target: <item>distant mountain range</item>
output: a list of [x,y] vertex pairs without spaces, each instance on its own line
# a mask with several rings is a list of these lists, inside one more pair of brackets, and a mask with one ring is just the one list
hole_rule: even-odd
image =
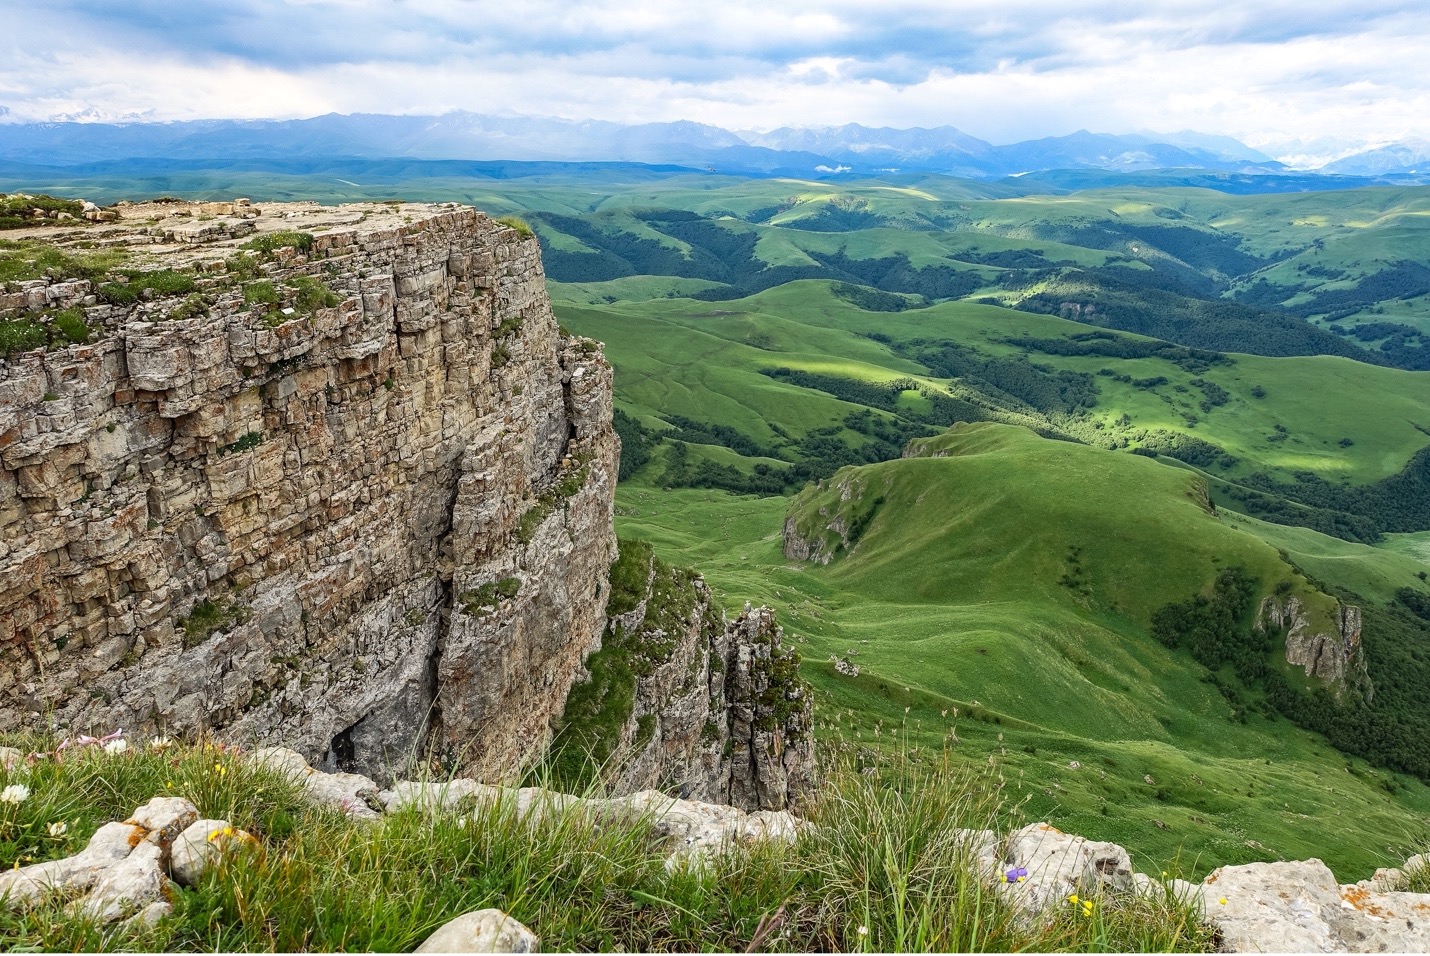
[[[1281,175],[1292,171],[1284,164],[1232,138],[1191,132],[1112,135],[1086,132],[997,146],[949,126],[907,129],[873,128],[855,124],[814,129],[782,128],[767,132],[735,131],[693,122],[637,124],[524,117],[500,117],[461,111],[435,116],[338,114],[288,121],[85,122],[0,123],[0,160],[54,167],[137,159],[250,161],[331,158],[372,159],[385,158],[639,163],[683,166],[736,174],[814,177],[931,172],[975,178],[998,178],[1054,170],[1103,170],[1122,173],[1175,169],[1246,175]],[[1430,142],[1411,140],[1339,159],[1320,171],[1345,176],[1415,180],[1430,172]]]

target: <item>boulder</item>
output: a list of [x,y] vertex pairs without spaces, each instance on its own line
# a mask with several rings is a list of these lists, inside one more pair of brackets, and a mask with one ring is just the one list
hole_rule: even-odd
[[402,781],[395,784],[391,790],[383,790],[377,797],[387,812],[394,812],[409,807],[415,807],[426,810],[453,810],[479,801],[496,799],[500,790],[465,778],[457,778],[438,782],[420,782]]
[[225,819],[199,819],[183,831],[173,844],[169,867],[170,876],[179,884],[186,887],[195,887],[208,870],[217,863],[230,848],[244,844],[256,842],[254,837],[245,831],[233,828]]
[[1430,950],[1430,895],[1394,892],[1378,893],[1361,886],[1340,886],[1324,862],[1314,859],[1295,862],[1259,863],[1222,867],[1209,875],[1202,886],[1206,918],[1222,937],[1222,949],[1227,952],[1420,952]]
[[258,749],[250,758],[253,762],[276,772],[292,782],[300,783],[309,797],[316,803],[336,808],[355,818],[374,820],[379,818],[384,808],[380,798],[380,790],[373,780],[360,774],[344,773],[326,773],[313,769],[301,754],[287,748],[270,747]]
[[164,899],[169,880],[163,864],[165,849],[158,844],[141,841],[127,857],[104,870],[88,895],[75,903],[73,910],[80,916],[99,922],[112,922],[135,914]]
[[134,815],[125,822],[143,828],[147,833],[144,840],[161,848],[161,858],[167,863],[170,849],[174,842],[199,816],[197,809],[189,800],[179,797],[155,797],[135,811]]
[[539,942],[536,936],[524,925],[497,909],[489,908],[468,913],[454,919],[437,930],[414,951],[418,953],[531,953],[537,951]]
[[1017,831],[1008,839],[1007,868],[1026,870],[1026,877],[1020,882],[1003,881],[997,884],[1011,904],[1028,915],[1042,913],[1074,894],[1094,894],[1106,890],[1126,890],[1132,888],[1132,871],[1130,857],[1126,850],[1116,844],[1090,841],[1082,837],[1064,833],[1046,823],[1034,823]]
[[136,845],[142,842],[146,834],[142,828],[127,823],[109,823],[99,828],[82,851],[71,857],[36,864],[0,873],[0,895],[11,908],[25,908],[38,902],[48,892],[55,890],[83,891],[91,888],[109,868],[128,857]]

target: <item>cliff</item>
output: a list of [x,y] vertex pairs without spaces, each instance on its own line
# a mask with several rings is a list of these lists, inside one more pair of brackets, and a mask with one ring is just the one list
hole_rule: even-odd
[[0,320],[10,343],[49,342],[49,350],[15,351],[0,373],[0,730],[47,726],[168,732],[207,729],[228,740],[283,742],[326,766],[384,777],[424,750],[451,766],[489,777],[537,757],[585,656],[598,646],[603,628],[618,442],[611,428],[611,372],[596,343],[560,331],[546,299],[537,241],[466,207],[407,204],[251,206],[238,203],[119,206],[119,222],[11,232],[56,249],[61,263],[0,293]]
[[720,611],[703,579],[692,571],[665,566],[641,541],[622,541],[620,562],[613,568],[609,620],[601,651],[588,660],[589,676],[574,687],[561,721],[556,750],[565,752],[567,770],[575,777],[592,769],[583,762],[600,763],[606,786],[615,794],[662,788],[692,800],[728,804],[748,810],[784,810],[812,798],[815,778],[810,690],[798,677],[798,655],[786,645],[771,609],[748,606],[731,621]]

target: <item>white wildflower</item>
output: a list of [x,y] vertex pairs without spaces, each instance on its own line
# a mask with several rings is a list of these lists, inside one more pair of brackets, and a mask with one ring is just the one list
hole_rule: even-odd
[[857,929],[857,934],[862,937],[863,936],[867,936],[868,932],[867,926],[860,925]]
[[62,821],[59,821],[48,824],[47,831],[51,837],[60,838],[65,836],[68,831],[68,826],[66,822]]
[[128,750],[129,746],[126,740],[122,738],[117,738],[104,744],[102,749],[107,753],[114,755],[121,754]]
[[152,737],[149,745],[151,750],[160,751],[171,748],[174,744],[172,740],[167,736],[157,737]]
[[20,804],[31,795],[31,791],[29,787],[23,784],[12,784],[5,787],[0,793],[0,803],[16,804]]

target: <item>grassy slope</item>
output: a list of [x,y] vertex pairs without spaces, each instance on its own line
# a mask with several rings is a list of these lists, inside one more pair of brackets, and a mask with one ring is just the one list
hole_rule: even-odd
[[[1188,657],[1168,651],[1145,634],[1149,609],[1198,590],[1221,564],[1244,563],[1270,582],[1294,575],[1267,544],[1240,529],[1241,521],[1213,519],[1194,502],[1195,476],[1154,462],[1050,441],[1004,426],[976,426],[954,443],[960,457],[889,462],[860,470],[886,501],[853,555],[821,569],[782,558],[779,533],[788,499],[737,498],[716,492],[662,491],[629,484],[619,490],[621,533],[649,538],[668,557],[700,566],[731,604],[747,598],[773,604],[806,657],[805,672],[819,690],[823,730],[888,746],[901,732],[915,743],[955,730],[970,761],[996,756],[1031,817],[1049,816],[1071,830],[1125,843],[1152,861],[1182,857],[1194,870],[1241,860],[1319,855],[1348,878],[1359,878],[1419,833],[1430,792],[1416,783],[1397,801],[1376,788],[1377,775],[1285,721],[1232,723],[1227,706]],[[1093,593],[1083,598],[1059,584],[1074,542]],[[853,679],[836,675],[828,659],[852,651],[863,672]],[[1087,489],[1111,487],[1118,495],[1089,495]]]
[[[760,368],[789,367],[880,382],[909,375],[934,383],[927,371],[860,333],[879,332],[900,340],[936,337],[973,345],[991,354],[1014,355],[1022,350],[998,340],[1010,335],[1056,338],[1087,331],[1087,326],[1058,318],[957,301],[900,313],[868,313],[829,294],[827,281],[793,282],[741,300],[714,303],[677,299],[622,303],[603,308],[576,308],[560,303],[565,287],[553,285],[561,320],[574,331],[603,340],[618,371],[620,400],[644,412],[667,411],[733,426],[757,437],[769,435],[765,421],[774,420],[797,432],[842,418],[852,405],[758,374]],[[1205,413],[1197,406],[1202,394],[1187,383],[1196,376],[1163,359],[1120,360],[1097,356],[1062,356],[1034,353],[1035,362],[1093,374],[1106,366],[1136,378],[1167,377],[1167,384],[1148,390],[1099,376],[1100,398],[1092,416],[1110,425],[1126,413],[1135,428],[1175,429],[1220,445],[1243,461],[1227,473],[1315,471],[1330,480],[1371,481],[1396,473],[1427,440],[1417,425],[1430,427],[1430,376],[1371,366],[1335,357],[1268,358],[1247,355],[1201,374],[1230,392],[1231,402]],[[1272,441],[1278,423],[1290,432],[1287,441]],[[1266,391],[1262,399],[1252,397],[1255,385]],[[1340,448],[1341,438],[1352,438],[1354,446]],[[1199,419],[1194,429],[1187,426],[1186,415]]]
[[[770,602],[802,644],[829,733],[887,744],[895,727],[913,740],[935,739],[954,726],[970,759],[996,756],[1029,801],[1028,812],[1165,860],[1182,850],[1201,867],[1246,859],[1321,855],[1348,878],[1358,878],[1420,833],[1430,794],[1414,782],[1394,800],[1378,786],[1385,778],[1284,721],[1232,724],[1225,704],[1190,661],[1150,641],[1138,609],[1190,594],[1196,566],[1208,581],[1212,556],[1240,555],[1278,567],[1277,546],[1308,572],[1379,598],[1411,579],[1419,566],[1387,551],[1430,550],[1416,535],[1371,549],[1228,514],[1202,539],[1201,565],[1165,564],[1183,546],[1179,521],[1142,540],[1141,555],[1165,574],[1122,585],[1085,558],[1097,598],[1084,607],[1056,584],[1074,523],[1065,510],[1043,515],[1047,538],[1019,544],[1019,509],[1055,473],[1045,460],[1026,470],[1027,495],[986,505],[975,525],[911,519],[879,550],[877,519],[858,558],[875,569],[861,576],[854,561],[826,569],[797,566],[779,554],[779,531],[789,499],[752,499],[705,491],[662,491],[635,483],[620,489],[622,533],[648,537],[671,559],[701,567],[733,606],[746,599]],[[622,403],[651,422],[663,410],[735,426],[759,438],[772,420],[797,433],[841,418],[850,405],[758,375],[759,368],[786,366],[883,382],[920,371],[861,333],[958,341],[992,354],[1014,355],[1003,336],[1061,337],[1087,330],[1074,322],[959,302],[899,314],[867,313],[829,295],[827,282],[798,282],[734,302],[620,302],[606,309],[560,310],[568,326],[608,341]],[[1244,461],[1231,472],[1314,470],[1331,480],[1370,481],[1395,473],[1424,442],[1430,378],[1332,358],[1272,359],[1240,355],[1203,375],[1232,395],[1228,404],[1203,412],[1189,373],[1166,361],[1032,354],[1033,361],[1092,374],[1107,366],[1136,378],[1167,376],[1167,385],[1144,390],[1101,377],[1095,417],[1109,424],[1126,412],[1135,427],[1175,429],[1221,445]],[[1248,251],[1266,255],[1305,248],[1333,227],[1276,208],[1286,197],[1235,198],[1178,189],[1163,195],[1084,196],[1068,201],[977,202],[977,196],[958,199],[972,229],[939,234],[882,229],[830,234],[763,227],[757,254],[771,262],[798,263],[804,250],[878,256],[905,250],[917,264],[965,250],[1039,249],[1054,260],[1073,248],[1095,265],[1106,255],[1047,241],[1050,235],[1117,216],[1141,224],[1166,224],[1160,210],[1179,208],[1221,227],[1260,217],[1259,229],[1246,228]],[[1122,484],[1124,466],[1158,476],[1174,470],[1123,456],[1103,456],[1120,478],[1092,474],[1066,498],[1113,487],[1117,504],[1142,500]],[[1347,242],[1357,241],[1367,212],[1348,207],[1335,227]],[[838,677],[827,660],[852,650],[864,672],[857,678]],[[1103,542],[1109,517],[1084,515],[1083,539]],[[1014,472],[996,471],[968,487],[998,486]],[[936,467],[932,461],[875,465],[892,471]],[[927,498],[954,497],[925,481]],[[1271,441],[1279,423],[1291,437]]]

